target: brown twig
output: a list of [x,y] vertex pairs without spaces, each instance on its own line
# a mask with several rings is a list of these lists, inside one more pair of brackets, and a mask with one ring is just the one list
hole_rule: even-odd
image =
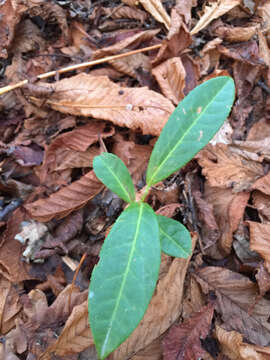
[[68,303],[68,308],[70,312],[71,310],[71,306],[70,308],[71,302],[71,294],[72,294],[75,282],[78,275],[78,273],[87,255],[88,254],[84,253],[80,260],[80,261],[77,267],[74,275],[73,278],[69,294]]
[[[52,71],[38,75],[37,77],[39,80],[54,76],[58,73],[61,74],[70,71],[72,71],[88,67],[99,64],[117,59],[123,58],[129,56],[139,53],[148,51],[160,48],[163,44],[158,44],[139,49],[116,55],[108,56],[101,59],[91,61],[73,65],[57,70]],[[8,85],[4,87],[0,88],[0,95],[13,90],[17,88],[21,87],[27,84],[28,80],[26,79],[24,80],[12,85]]]

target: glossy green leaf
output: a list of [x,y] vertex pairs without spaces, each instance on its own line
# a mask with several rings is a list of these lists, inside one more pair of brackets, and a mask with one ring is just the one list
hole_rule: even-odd
[[130,174],[127,168],[120,158],[113,154],[104,152],[100,155],[95,157],[93,161],[93,168],[96,175],[107,187],[115,193],[121,198],[125,201],[129,203],[135,201],[135,192],[134,185],[131,178]]
[[192,90],[179,104],[170,117],[163,129],[160,136],[157,141],[151,155],[147,171],[147,175],[146,180],[149,187],[166,178],[185,164],[190,160],[207,144],[220,128],[229,114],[234,100],[235,89],[233,80],[229,77],[221,76],[209,80]]
[[100,259],[92,274],[90,285],[88,301],[89,307],[89,320],[95,343],[99,355],[102,360],[121,344],[132,332],[138,325],[146,310],[155,288],[158,277],[160,262],[160,252],[159,229],[156,215],[149,205],[145,203],[133,203],[122,213],[115,223],[105,241],[100,254]]
[[186,258],[190,256],[192,247],[191,244],[191,238],[190,234],[184,225],[177,221],[173,219],[169,218],[165,216],[157,215],[159,230],[161,246],[161,250],[168,255],[181,258]]

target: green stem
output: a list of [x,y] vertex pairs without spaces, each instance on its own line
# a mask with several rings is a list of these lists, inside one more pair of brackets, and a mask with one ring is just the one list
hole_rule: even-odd
[[149,185],[147,185],[143,194],[140,200],[140,202],[143,202],[148,194],[151,186]]

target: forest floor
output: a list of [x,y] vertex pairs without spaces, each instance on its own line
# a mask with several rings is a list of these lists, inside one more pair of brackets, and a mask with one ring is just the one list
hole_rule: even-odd
[[187,260],[163,255],[157,288],[142,322],[123,344],[110,355],[109,360],[153,360],[210,359],[227,360],[270,359],[270,57],[270,1],[253,0],[114,0],[56,1],[25,0],[19,1],[5,0],[0,3],[0,117],[0,229],[0,358],[7,360],[97,359],[93,338],[88,322],[88,286],[93,267],[98,263],[101,246],[111,227],[126,204],[98,181],[92,168],[92,158],[107,150],[120,157],[129,169],[138,192],[145,184],[145,171],[154,144],[169,116],[180,101],[196,86],[209,79],[220,76],[231,76],[235,81],[236,97],[230,116],[214,139],[185,166],[168,179],[151,188],[147,201],[156,211],[183,223],[192,234],[193,252]]

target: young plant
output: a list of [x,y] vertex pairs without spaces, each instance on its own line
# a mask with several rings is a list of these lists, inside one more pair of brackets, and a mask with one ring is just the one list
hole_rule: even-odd
[[93,270],[90,285],[88,301],[90,326],[99,357],[103,359],[124,342],[137,326],[143,317],[153,294],[157,282],[161,258],[161,251],[171,256],[186,258],[191,254],[191,240],[188,230],[180,223],[172,219],[156,214],[144,200],[152,186],[165,179],[184,165],[209,142],[219,129],[230,112],[234,99],[235,90],[233,80],[229,77],[223,76],[208,80],[190,92],[179,104],[165,125],[154,147],[148,166],[146,176],[146,189],[140,201],[136,202],[134,185],[128,170],[122,161],[115,154],[104,153],[94,158],[93,167],[97,177],[110,189],[129,204],[116,221],[102,246],[99,263]]

